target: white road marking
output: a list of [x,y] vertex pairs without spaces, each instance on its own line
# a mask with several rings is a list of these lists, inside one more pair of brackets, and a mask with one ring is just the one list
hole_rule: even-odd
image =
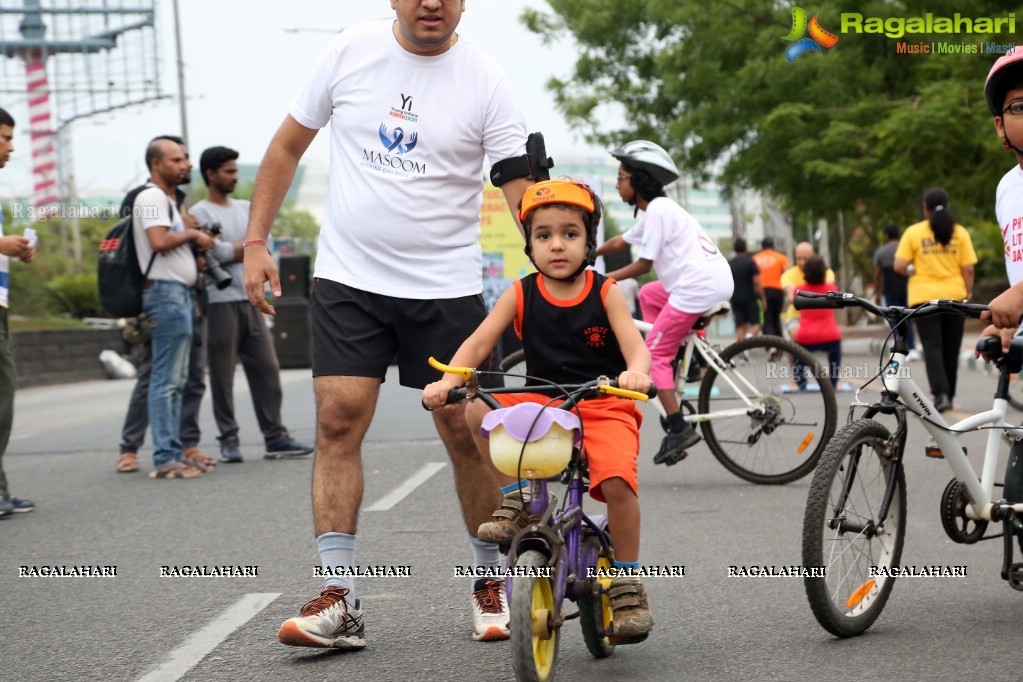
[[446,463],[431,462],[425,465],[408,479],[382,498],[366,509],[366,511],[387,511],[393,507],[436,473],[445,467]]
[[218,618],[191,636],[180,646],[171,652],[159,666],[141,678],[138,682],[175,682],[181,678],[229,636],[276,599],[282,593],[251,593],[245,595]]

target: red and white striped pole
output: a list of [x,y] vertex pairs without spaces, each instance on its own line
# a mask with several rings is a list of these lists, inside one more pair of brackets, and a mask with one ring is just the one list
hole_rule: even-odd
[[29,106],[28,111],[29,115],[34,188],[32,202],[38,218],[43,219],[58,211],[58,177],[50,103],[50,93],[46,71],[45,57],[41,51],[33,51],[26,57],[25,64]]

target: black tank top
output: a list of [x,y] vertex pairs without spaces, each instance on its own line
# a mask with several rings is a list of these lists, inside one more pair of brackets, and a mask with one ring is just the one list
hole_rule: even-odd
[[605,297],[614,280],[592,270],[586,270],[584,290],[573,300],[557,300],[546,291],[542,275],[534,273],[516,282],[517,311],[515,321],[515,329],[523,343],[528,374],[559,383],[582,383],[604,375],[613,379],[626,369],[626,363],[609,321],[605,305]]

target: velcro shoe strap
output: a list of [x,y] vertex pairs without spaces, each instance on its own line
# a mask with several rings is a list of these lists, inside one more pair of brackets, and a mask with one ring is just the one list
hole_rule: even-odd
[[610,600],[616,600],[620,598],[628,598],[629,595],[635,595],[637,599],[641,594],[641,585],[637,584],[628,584],[615,587],[613,586],[608,593]]
[[641,606],[642,603],[640,599],[630,596],[621,596],[617,598],[613,597],[611,599],[611,605],[614,610],[617,610],[626,607]]
[[524,513],[520,510],[507,509],[503,507],[495,511],[492,515],[494,519],[506,519],[514,521],[520,517]]
[[501,510],[511,510],[515,512],[522,512],[526,509],[523,502],[517,495],[513,497],[509,496],[504,498],[501,506]]

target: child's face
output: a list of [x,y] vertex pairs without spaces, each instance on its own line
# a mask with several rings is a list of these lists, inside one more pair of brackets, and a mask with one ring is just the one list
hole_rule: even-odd
[[533,257],[541,271],[549,276],[558,277],[567,277],[576,271],[585,258],[587,247],[587,235],[582,216],[579,211],[569,208],[557,206],[537,208],[533,214],[530,241]]
[[627,171],[623,165],[620,165],[617,173],[616,186],[622,200],[627,203],[631,201],[635,193],[631,183],[631,174]]
[[[994,125],[999,138],[1004,142],[1007,138],[1014,146],[1023,148],[1023,115],[1014,115],[1008,111],[1004,111],[1001,115],[994,119]],[[1013,89],[1008,92],[1003,105],[1003,110],[1014,102],[1023,102],[1023,89]]]

